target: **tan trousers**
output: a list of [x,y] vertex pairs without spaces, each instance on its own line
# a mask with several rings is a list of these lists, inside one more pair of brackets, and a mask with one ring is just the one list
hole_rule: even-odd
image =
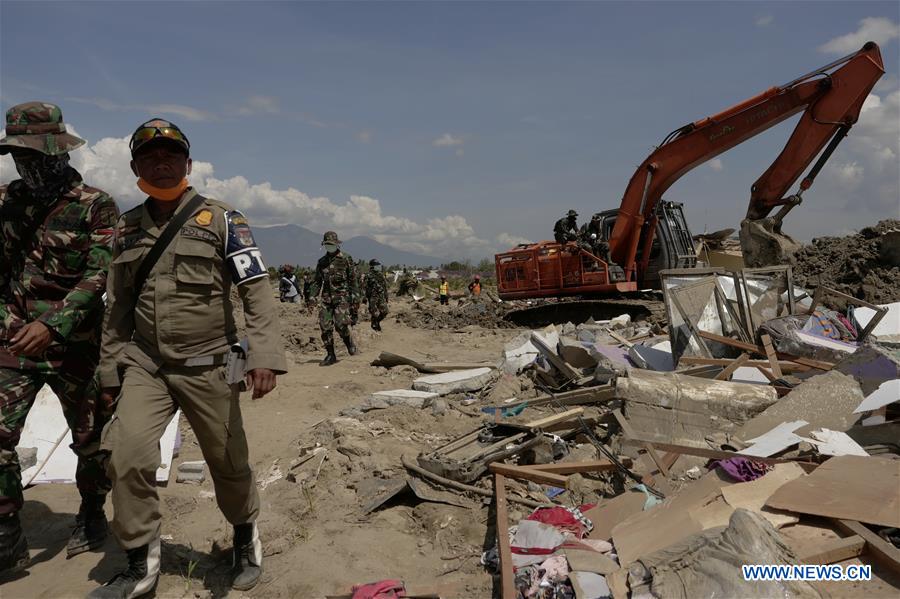
[[127,366],[115,415],[104,430],[103,448],[111,451],[108,473],[112,482],[113,530],[123,548],[132,549],[147,544],[159,534],[161,517],[155,479],[155,474],[160,462],[159,440],[177,407],[181,408],[196,436],[213,481],[219,507],[229,523],[238,524],[255,521],[259,511],[259,498],[248,459],[248,448],[240,410],[238,390],[227,385],[222,366],[182,367],[164,367],[152,375],[140,366]]

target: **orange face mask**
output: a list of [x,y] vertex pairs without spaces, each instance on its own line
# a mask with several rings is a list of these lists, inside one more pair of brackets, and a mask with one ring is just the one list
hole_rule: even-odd
[[187,178],[182,179],[176,186],[169,188],[160,188],[152,185],[142,178],[139,178],[136,185],[145,193],[154,198],[163,201],[174,201],[181,197],[188,186],[188,182]]

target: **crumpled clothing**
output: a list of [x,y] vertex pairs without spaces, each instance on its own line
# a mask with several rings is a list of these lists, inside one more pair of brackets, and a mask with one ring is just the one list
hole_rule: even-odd
[[566,541],[567,537],[563,532],[552,525],[532,520],[521,520],[518,525],[515,535],[511,542],[511,549],[513,565],[517,568],[542,562],[560,546]]
[[764,463],[754,461],[741,457],[712,461],[709,465],[710,468],[717,467],[723,471],[734,480],[738,482],[746,482],[754,480],[763,476],[772,468]]
[[556,582],[560,582],[567,579],[569,571],[568,562],[566,556],[553,556],[541,563],[540,568],[543,572],[540,583],[544,586],[549,586]]
[[388,579],[372,583],[354,585],[351,590],[352,594],[352,599],[401,599],[407,597],[405,586],[403,582],[399,580]]
[[557,506],[545,508],[538,508],[527,517],[527,520],[543,522],[551,525],[564,532],[568,532],[577,538],[581,538],[593,529],[593,524],[588,518],[584,516],[583,512],[591,508],[595,504],[586,504],[576,508],[570,508],[562,506]]

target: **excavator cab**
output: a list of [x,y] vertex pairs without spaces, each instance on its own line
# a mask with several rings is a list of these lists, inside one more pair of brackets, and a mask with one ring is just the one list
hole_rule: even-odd
[[[659,271],[666,269],[696,267],[697,258],[690,230],[684,215],[682,203],[666,201],[660,201],[656,207],[656,231],[649,249],[649,255],[640,282],[641,286],[648,288],[658,288],[660,284]],[[600,213],[605,240],[610,238],[619,210],[612,209]],[[635,259],[638,265],[644,264],[644,243],[640,243]]]

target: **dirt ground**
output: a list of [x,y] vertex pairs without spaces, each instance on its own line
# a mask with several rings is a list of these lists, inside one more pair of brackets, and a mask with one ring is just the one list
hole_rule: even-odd
[[[504,343],[518,333],[515,329],[484,330],[473,327],[437,331],[411,328],[397,321],[410,306],[409,300],[392,300],[393,314],[383,323],[384,333],[374,333],[365,320],[356,328],[362,354],[351,357],[340,347],[338,364],[324,369],[317,364],[322,357],[316,320],[293,305],[280,304],[290,370],[270,395],[256,402],[244,397],[243,413],[262,504],[259,522],[265,555],[263,580],[246,596],[315,598],[347,591],[352,584],[392,577],[442,590],[445,597],[490,597],[492,583],[479,561],[486,534],[487,506],[475,511],[444,504],[422,502],[410,495],[402,496],[364,517],[360,506],[371,497],[370,480],[403,474],[400,455],[414,456],[478,426],[481,419],[452,408],[436,416],[431,409],[392,408],[368,412],[358,420],[339,417],[340,411],[360,404],[369,392],[408,387],[418,374],[409,366],[389,370],[369,365],[382,349],[424,361],[498,361]],[[232,531],[216,506],[210,479],[198,485],[176,483],[174,473],[168,485],[159,489],[162,515],[162,574],[156,594],[161,597],[226,596]],[[33,562],[26,573],[0,587],[0,597],[81,597],[124,565],[124,555],[111,539],[101,550],[66,560],[64,550],[78,506],[75,485],[40,485],[27,490],[23,517]],[[203,459],[194,437],[182,418],[183,443],[172,468],[184,461]],[[317,443],[327,448],[324,461],[318,456],[291,470],[292,461]]]

